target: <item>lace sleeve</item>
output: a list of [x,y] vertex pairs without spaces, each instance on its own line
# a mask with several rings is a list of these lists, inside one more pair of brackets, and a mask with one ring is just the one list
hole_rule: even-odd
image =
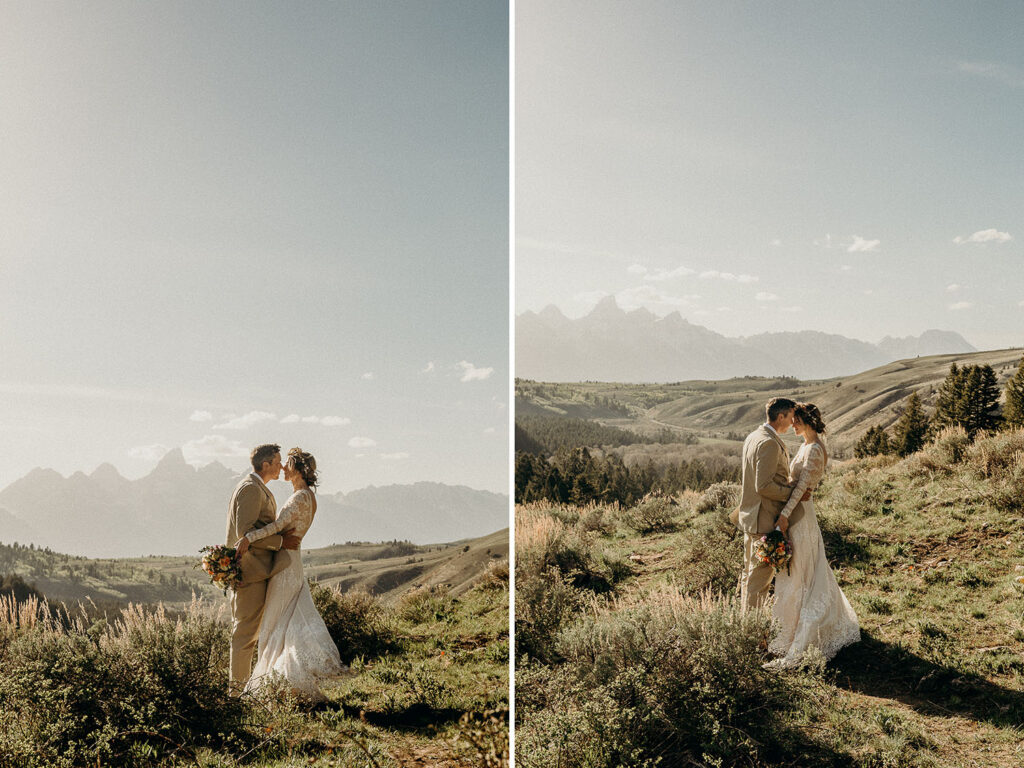
[[788,501],[780,514],[788,518],[799,502],[807,489],[816,487],[824,472],[825,459],[824,452],[818,444],[812,444],[807,451],[802,469]]
[[309,502],[304,494],[292,503],[286,504],[277,519],[263,527],[249,532],[245,536],[251,544],[263,538],[276,534],[291,527],[295,514],[305,509]]

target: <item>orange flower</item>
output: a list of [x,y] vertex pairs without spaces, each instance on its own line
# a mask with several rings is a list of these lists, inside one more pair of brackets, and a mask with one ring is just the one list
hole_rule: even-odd
[[226,557],[222,557],[219,561],[219,565],[223,568],[229,567],[231,562],[230,558]]

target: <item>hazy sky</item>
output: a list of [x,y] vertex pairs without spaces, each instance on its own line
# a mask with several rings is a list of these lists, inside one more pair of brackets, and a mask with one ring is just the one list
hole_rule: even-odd
[[270,441],[301,446],[318,456],[326,491],[428,479],[505,492],[508,478],[508,4],[486,0],[455,2],[9,2],[0,7],[0,488],[40,465],[68,473],[111,462],[130,478],[147,473],[166,449],[180,445],[191,462],[219,461],[242,470],[252,445]]
[[516,312],[556,304],[572,317],[587,313],[600,295],[615,294],[623,308],[645,306],[661,316],[677,309],[691,321],[731,336],[781,330],[822,330],[875,342],[886,335],[916,335],[931,328],[956,330],[981,349],[1024,345],[1024,68],[1024,6],[1017,2],[792,3],[517,0],[516,9]]

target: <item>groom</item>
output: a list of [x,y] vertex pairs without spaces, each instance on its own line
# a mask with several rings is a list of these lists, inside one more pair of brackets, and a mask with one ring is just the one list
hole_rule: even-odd
[[[274,552],[283,549],[298,550],[300,539],[286,531],[279,535],[268,536],[252,544],[241,560],[242,583],[232,594],[232,624],[230,654],[229,693],[239,695],[249,677],[252,660],[264,608],[268,580],[273,574]],[[273,522],[276,516],[276,502],[266,483],[279,477],[282,467],[280,447],[274,444],[266,444],[254,448],[249,458],[254,471],[243,478],[234,491],[230,502],[227,523],[226,545],[231,548],[246,533]]]
[[753,431],[745,440],[742,453],[742,494],[739,508],[737,525],[744,533],[744,561],[740,581],[741,601],[746,609],[761,606],[766,599],[774,574],[772,567],[761,563],[754,557],[754,549],[762,534],[770,532],[777,524],[784,533],[790,521],[780,517],[780,513],[792,490],[789,480],[789,456],[781,437],[793,425],[795,402],[786,398],[774,398],[766,404],[766,422]]

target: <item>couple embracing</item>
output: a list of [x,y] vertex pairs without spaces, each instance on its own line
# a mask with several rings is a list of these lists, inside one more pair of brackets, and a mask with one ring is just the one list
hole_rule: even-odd
[[[766,404],[766,421],[745,439],[742,457],[742,500],[733,520],[744,533],[744,560],[740,583],[741,600],[747,609],[764,606],[774,576],[775,590],[772,612],[778,630],[768,649],[779,657],[767,666],[782,668],[797,665],[805,652],[815,647],[826,660],[831,659],[840,649],[860,639],[859,620],[839,586],[826,557],[822,536],[815,514],[812,493],[824,474],[829,455],[823,438],[826,428],[817,406],[776,397]],[[775,573],[773,568],[760,562],[754,553],[761,536],[777,528],[791,541],[792,557],[788,570]],[[781,436],[791,428],[805,441],[791,461]]]
[[[269,444],[256,447],[249,456],[254,471],[242,479],[234,491],[228,510],[226,544],[237,549],[242,575],[241,583],[232,594],[232,618],[229,689],[233,696],[254,690],[271,677],[281,677],[292,690],[307,699],[323,699],[317,681],[345,671],[338,650],[314,604],[303,572],[300,543],[312,524],[317,505],[314,490],[318,482],[315,458],[297,447],[289,451],[287,463],[283,464],[279,445]],[[278,515],[275,498],[266,484],[282,474],[295,490]],[[258,661],[252,669],[252,659],[258,640]]]

